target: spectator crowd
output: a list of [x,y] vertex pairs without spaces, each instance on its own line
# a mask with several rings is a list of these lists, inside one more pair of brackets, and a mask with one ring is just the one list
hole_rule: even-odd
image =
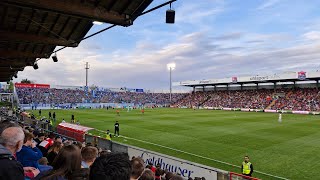
[[[81,90],[57,89],[33,88],[17,88],[17,91],[20,103],[24,104],[37,103],[50,104],[73,103],[87,102],[89,98],[89,102],[98,103],[133,103],[136,105],[142,105],[150,103],[160,105],[171,104],[177,107],[196,107],[200,106],[217,107],[240,108],[263,109],[269,108],[272,109],[295,110],[304,111],[320,111],[320,96],[319,91],[315,88],[276,89],[276,91],[268,89],[250,90],[229,90],[200,92],[196,92],[188,94],[180,93],[176,93],[172,94],[172,100],[170,104],[170,94],[168,93],[147,93],[125,92],[112,92],[107,90],[91,92],[86,93],[85,91]],[[278,93],[285,95],[282,96],[277,96]]]
[[[82,103],[86,102],[95,103],[133,103],[137,105],[151,103],[160,105],[169,104],[170,102],[170,93],[148,93],[126,92],[114,92],[109,90],[105,90],[101,91],[100,90],[94,91],[90,91],[86,92],[82,90],[61,89],[57,89],[51,88],[50,89],[44,88],[16,88],[20,104],[29,104],[33,103],[40,104],[52,104],[75,103]],[[184,97],[187,94],[179,93],[172,93],[172,102],[175,102]]]
[[[215,107],[238,108],[265,109],[268,108],[273,109],[305,111],[320,111],[320,92],[315,88],[296,88],[294,89],[277,89],[276,91],[272,90],[264,89],[255,90],[223,91],[217,91],[199,92],[191,93],[184,98],[181,99],[174,104],[175,107],[189,107],[200,106]],[[277,96],[277,94],[283,94],[283,96]]]

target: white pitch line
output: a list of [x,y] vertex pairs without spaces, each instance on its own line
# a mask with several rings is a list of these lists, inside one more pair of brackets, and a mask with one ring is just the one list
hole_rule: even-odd
[[[193,156],[198,157],[200,158],[209,160],[223,164],[228,165],[230,166],[239,168],[239,166],[229,163],[222,161],[207,157],[195,154],[188,152],[173,148],[158,144],[142,140],[134,138],[128,137],[122,135],[120,136],[129,139],[130,139],[152,145],[164,148],[179,152]],[[288,180],[290,179],[286,178],[270,174],[255,170],[254,171],[254,172],[268,176],[277,178],[279,179]],[[100,132],[101,132],[105,133],[106,132],[101,130],[95,129],[96,130]]]

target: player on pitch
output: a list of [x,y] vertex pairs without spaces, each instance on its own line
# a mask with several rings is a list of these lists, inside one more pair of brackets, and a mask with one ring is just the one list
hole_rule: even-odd
[[114,136],[117,137],[119,137],[119,124],[117,120],[115,124],[114,123],[115,131]]
[[282,112],[279,112],[278,122],[281,123],[282,121]]

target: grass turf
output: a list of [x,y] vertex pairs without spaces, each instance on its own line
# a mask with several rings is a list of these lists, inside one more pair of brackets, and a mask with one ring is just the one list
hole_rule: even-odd
[[[226,162],[240,166],[244,155],[249,155],[255,170],[291,179],[316,179],[320,177],[320,156],[318,152],[320,148],[320,120],[319,116],[304,115],[284,114],[282,123],[278,123],[278,114],[270,113],[240,112],[204,110],[178,109],[146,109],[145,114],[141,114],[140,110],[134,110],[131,112],[121,111],[120,116],[116,116],[115,110],[97,109],[93,110],[50,110],[56,112],[59,123],[63,118],[69,123],[72,114],[75,114],[75,119],[80,121],[81,124],[103,130],[109,129],[113,132],[114,121],[118,120],[120,124],[120,135],[147,141]],[[240,168],[235,168],[230,166],[156,146],[132,140],[126,140],[122,138],[114,138],[113,140],[170,155],[195,162],[230,171],[240,172]],[[255,172],[253,176],[265,179],[275,179]],[[42,116],[48,116],[48,110],[42,110]],[[37,115],[37,111],[33,112]]]

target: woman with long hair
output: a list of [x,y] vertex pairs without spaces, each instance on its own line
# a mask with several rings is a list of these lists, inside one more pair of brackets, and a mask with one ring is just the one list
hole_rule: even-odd
[[67,180],[74,179],[74,177],[73,173],[75,172],[79,172],[81,169],[81,153],[79,148],[74,145],[69,145],[62,148],[55,159],[52,164],[53,168],[48,174],[41,178],[41,180]]
[[50,148],[48,151],[47,160],[48,158],[49,165],[53,165],[52,164],[55,158],[58,154],[61,149],[62,149],[63,145],[61,142],[54,142],[54,143]]

